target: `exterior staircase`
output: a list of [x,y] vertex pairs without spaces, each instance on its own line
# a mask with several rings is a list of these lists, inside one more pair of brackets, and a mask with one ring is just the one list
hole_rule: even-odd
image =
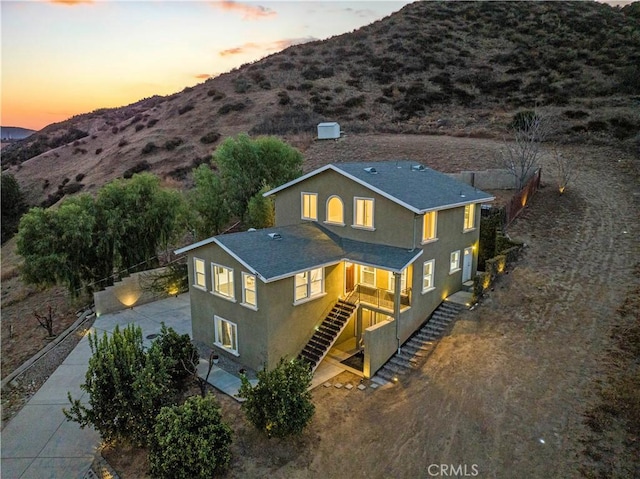
[[310,364],[312,371],[314,371],[329,351],[343,330],[356,309],[357,305],[343,300],[339,300],[329,312],[299,355],[298,358],[305,361]]
[[449,327],[456,316],[464,309],[463,305],[445,301],[440,304],[440,305],[432,314],[424,325],[409,338],[402,346],[400,352],[391,357],[383,367],[377,371],[372,380],[380,384],[385,384],[389,382],[393,382],[397,379],[398,375],[402,375],[418,367],[421,361],[433,347],[434,341],[440,339]]

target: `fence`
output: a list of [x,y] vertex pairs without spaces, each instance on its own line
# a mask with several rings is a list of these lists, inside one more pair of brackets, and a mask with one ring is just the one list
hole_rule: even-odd
[[541,168],[539,168],[522,188],[512,198],[504,208],[505,212],[505,227],[509,225],[521,212],[537,191],[539,187],[541,179]]

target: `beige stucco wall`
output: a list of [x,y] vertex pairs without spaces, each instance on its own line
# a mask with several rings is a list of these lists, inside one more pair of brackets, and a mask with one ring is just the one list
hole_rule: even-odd
[[384,321],[366,329],[364,335],[365,358],[364,363],[363,374],[365,378],[369,378],[393,356],[397,350],[396,327],[395,321]]
[[122,310],[168,297],[168,293],[159,293],[146,290],[145,285],[154,274],[162,273],[166,268],[159,268],[142,272],[134,273],[111,286],[104,289],[93,294],[96,314],[98,317],[101,315]]

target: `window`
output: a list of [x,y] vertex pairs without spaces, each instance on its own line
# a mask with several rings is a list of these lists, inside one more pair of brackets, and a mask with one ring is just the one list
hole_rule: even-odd
[[218,316],[214,316],[215,336],[215,345],[225,349],[235,355],[238,355],[237,330],[237,325]]
[[376,272],[375,268],[368,266],[361,266],[360,271],[360,283],[371,286],[376,287]]
[[296,274],[295,279],[295,287],[294,300],[297,302],[320,295],[324,292],[323,268],[317,268],[315,269]]
[[470,204],[465,206],[464,215],[464,230],[470,230],[475,228],[475,204]]
[[354,227],[373,229],[374,225],[373,211],[374,203],[373,199],[355,197],[354,202]]
[[327,203],[326,214],[326,222],[328,223],[339,224],[344,225],[343,208],[343,203],[341,199],[337,196],[333,196],[328,199]]
[[243,284],[242,293],[243,297],[242,300],[242,304],[253,308],[257,308],[256,281],[255,275],[250,274],[243,272],[242,275],[242,286]]
[[302,219],[313,220],[317,220],[317,194],[313,193],[302,193]]
[[202,289],[206,290],[206,281],[205,268],[205,264],[204,260],[198,258],[194,258],[194,286]]
[[434,280],[435,260],[432,259],[423,263],[423,271],[422,292],[424,293],[431,290],[435,288],[434,284]]
[[[402,271],[401,276],[401,292],[402,292],[406,291],[407,287],[407,270],[406,268]],[[389,285],[388,289],[392,292],[396,291],[395,290],[395,277],[393,273],[389,271],[388,276],[389,281]]]
[[220,265],[212,264],[213,278],[214,287],[213,292],[226,298],[233,300],[235,297],[234,292],[233,269],[225,267]]
[[423,221],[423,236],[422,241],[425,242],[431,241],[436,239],[437,212],[433,211],[424,214]]
[[450,256],[450,273],[454,273],[460,269],[460,251],[458,250],[453,252],[452,252]]

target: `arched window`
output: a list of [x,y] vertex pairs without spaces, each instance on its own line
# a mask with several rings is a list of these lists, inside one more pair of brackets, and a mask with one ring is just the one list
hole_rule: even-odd
[[326,217],[326,222],[329,223],[344,225],[343,208],[343,203],[340,197],[336,196],[332,196],[327,200]]

